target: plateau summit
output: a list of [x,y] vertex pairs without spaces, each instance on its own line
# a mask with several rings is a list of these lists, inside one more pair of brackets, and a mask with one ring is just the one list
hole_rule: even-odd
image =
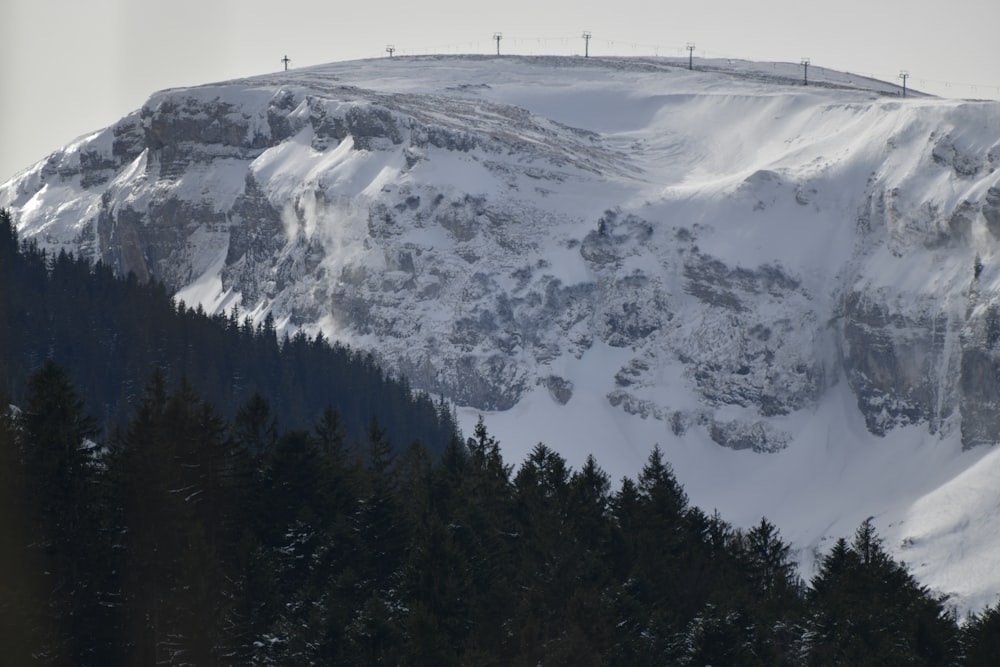
[[804,86],[800,65],[707,60],[688,71],[686,59],[430,56],[347,62],[155,93],[142,108],[60,150],[0,186],[0,206],[11,208],[21,236],[164,284],[181,300],[214,313],[234,308],[258,321],[271,313],[285,330],[305,329],[371,352],[414,386],[453,401],[469,425],[482,413],[514,464],[540,439],[578,466],[589,452],[613,475],[633,475],[657,442],[695,503],[746,526],[767,515],[799,549],[804,568],[862,520],[873,515],[889,546],[924,583],[952,596],[961,609],[979,609],[1000,595],[1000,458],[1000,218],[1000,102],[941,100],[863,77],[812,67]]

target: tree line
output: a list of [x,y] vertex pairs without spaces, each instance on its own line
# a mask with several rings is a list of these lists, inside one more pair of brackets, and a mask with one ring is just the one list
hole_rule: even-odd
[[639,475],[615,488],[593,458],[574,471],[560,455],[540,443],[517,468],[504,462],[498,444],[481,421],[470,439],[452,436],[437,456],[418,440],[396,449],[374,419],[363,442],[348,441],[338,411],[329,407],[310,429],[280,429],[265,397],[256,395],[228,421],[188,383],[168,390],[162,372],[154,372],[126,424],[104,439],[67,371],[50,359],[28,378],[24,403],[0,418],[0,643],[10,664],[93,665],[666,665],[993,665],[1000,645],[1000,604],[960,625],[944,598],[925,589],[888,553],[868,520],[850,540],[838,539],[807,586],[799,579],[789,546],[766,519],[744,531],[691,505],[659,448],[654,448]]
[[373,356],[301,331],[279,338],[272,316],[255,325],[235,308],[227,314],[212,316],[173,300],[160,283],[139,284],[132,274],[122,279],[101,263],[94,265],[63,252],[48,254],[29,241],[19,242],[9,210],[0,210],[0,391],[17,403],[25,396],[24,379],[48,358],[56,359],[70,371],[85,398],[88,410],[104,426],[124,423],[139,398],[152,368],[161,368],[168,386],[186,378],[228,418],[257,392],[268,396],[272,409],[282,425],[309,428],[329,403],[338,406],[349,438],[362,439],[372,416],[376,414],[390,437],[399,442],[415,437],[429,443],[443,443],[458,429],[450,404],[413,390],[404,379],[390,376]]

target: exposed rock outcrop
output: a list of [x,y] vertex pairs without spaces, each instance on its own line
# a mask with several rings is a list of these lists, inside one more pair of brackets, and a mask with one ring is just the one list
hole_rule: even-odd
[[[993,108],[929,106],[881,126],[898,111],[868,92],[831,92],[814,111],[817,126],[839,128],[816,135],[779,123],[781,99],[744,92],[726,99],[733,112],[670,91],[670,72],[657,62],[600,64],[608,77],[644,77],[636,90],[667,88],[638,101],[622,96],[629,113],[602,115],[552,101],[550,90],[506,90],[503,80],[480,80],[500,64],[458,57],[453,63],[469,79],[419,88],[371,68],[370,81],[345,66],[156,93],[140,111],[62,151],[0,190],[0,204],[14,207],[23,235],[50,247],[74,249],[143,280],[160,280],[173,290],[212,283],[258,317],[271,311],[287,328],[303,327],[369,349],[418,387],[483,410],[507,410],[538,386],[561,406],[575,401],[586,365],[612,359],[594,391],[624,413],[663,422],[664,433],[684,434],[695,428],[723,446],[769,453],[793,441],[780,419],[814,407],[837,378],[846,378],[870,432],[883,434],[902,425],[925,424],[934,433],[959,426],[966,447],[1000,440],[1000,267],[994,267],[993,246],[1000,235],[999,148],[955,129],[966,118],[995,119]],[[677,409],[663,390],[668,385],[700,406]],[[540,61],[507,62],[529,80]],[[759,133],[760,151],[742,149],[746,133]],[[938,194],[926,192],[926,183],[946,183]],[[558,60],[559,69],[584,67],[576,61]],[[410,75],[431,76],[415,62]],[[842,113],[842,125],[823,118]]]

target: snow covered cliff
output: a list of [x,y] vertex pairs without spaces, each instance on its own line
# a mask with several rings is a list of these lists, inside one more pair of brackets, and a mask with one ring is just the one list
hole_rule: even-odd
[[802,549],[804,562],[870,514],[917,575],[972,608],[1000,595],[1000,556],[983,531],[1000,534],[1000,488],[986,481],[1000,472],[993,447],[1000,437],[1000,173],[1000,103],[902,97],[888,84],[814,68],[805,87],[797,65],[719,61],[692,72],[666,59],[498,58],[450,56],[351,62],[160,93],[115,125],[78,141],[0,186],[0,206],[11,207],[22,236],[167,283],[186,303],[217,311],[239,303],[241,311],[373,350],[416,386],[454,399],[470,420],[482,412],[514,463],[539,439],[579,464],[590,451],[614,475],[635,474],[653,443],[660,443],[695,502],[740,524],[767,515]]

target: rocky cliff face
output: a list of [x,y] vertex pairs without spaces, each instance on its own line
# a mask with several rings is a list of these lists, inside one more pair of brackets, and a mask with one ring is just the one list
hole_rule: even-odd
[[[216,305],[237,299],[254,318],[271,311],[287,328],[303,327],[372,350],[419,387],[481,410],[506,410],[539,387],[559,406],[569,403],[585,374],[612,406],[640,418],[658,420],[676,437],[697,429],[727,448],[776,451],[794,440],[786,417],[813,408],[833,383],[846,378],[871,433],[882,434],[901,425],[924,424],[932,433],[959,428],[966,447],[1000,440],[1000,270],[992,259],[1000,229],[1000,111],[997,104],[914,100],[903,104],[870,89],[794,89],[745,71],[698,75],[652,61],[441,58],[355,63],[155,94],[141,110],[54,155],[0,188],[0,205],[12,207],[22,235],[167,284],[182,299]],[[585,372],[596,358],[617,360],[612,371],[595,378]]]

